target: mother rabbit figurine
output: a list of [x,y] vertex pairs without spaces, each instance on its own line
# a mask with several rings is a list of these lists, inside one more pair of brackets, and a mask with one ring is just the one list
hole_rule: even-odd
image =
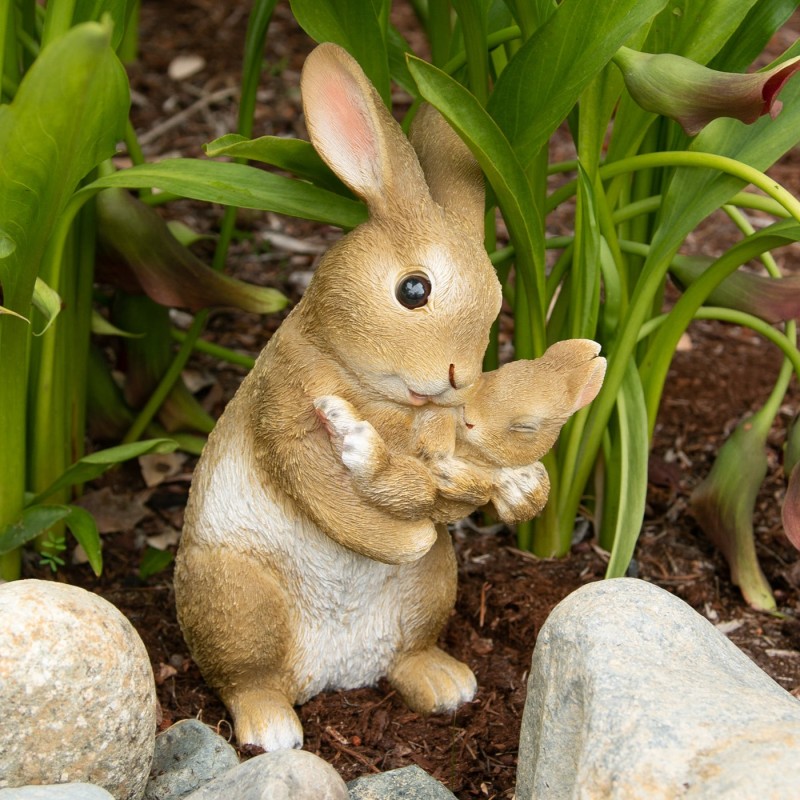
[[[459,406],[463,391],[478,379],[491,324],[499,312],[502,291],[482,244],[484,201],[482,175],[467,149],[434,109],[423,109],[408,141],[355,61],[339,47],[324,43],[309,55],[301,78],[304,109],[311,142],[332,170],[368,206],[369,220],[342,238],[323,258],[303,298],[270,341],[212,432],[195,474],[174,578],[179,620],[196,664],[232,713],[237,740],[271,750],[302,746],[302,727],[292,707],[325,689],[371,686],[384,676],[413,709],[426,713],[453,709],[474,696],[476,684],[470,669],[435,646],[455,602],[456,562],[447,529],[419,516],[412,504],[392,516],[360,499],[313,406],[314,398],[335,394],[348,402],[381,433],[412,428],[416,414],[426,405]],[[433,480],[424,463],[413,457],[409,441],[409,470],[421,486]],[[459,517],[474,508],[466,500]]]

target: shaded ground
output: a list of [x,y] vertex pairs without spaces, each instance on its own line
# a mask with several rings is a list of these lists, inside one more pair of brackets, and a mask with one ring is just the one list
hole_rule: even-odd
[[[517,739],[531,654],[538,630],[554,605],[576,588],[603,575],[606,557],[587,540],[576,544],[567,560],[538,560],[515,549],[510,532],[490,533],[462,528],[455,533],[461,573],[458,605],[443,637],[445,647],[475,669],[480,689],[476,700],[453,715],[424,718],[407,710],[387,686],[319,696],[301,708],[307,748],[329,760],[346,779],[417,762],[462,798],[511,798],[515,776]],[[780,470],[784,427],[798,407],[795,388],[770,442],[770,477],[759,497],[756,521],[759,555],[785,617],[769,616],[750,611],[730,583],[723,560],[701,536],[686,506],[691,489],[704,477],[726,432],[766,398],[781,363],[774,349],[746,331],[698,322],[670,372],[652,454],[648,515],[633,566],[639,576],[672,591],[727,632],[730,638],[791,693],[800,693],[800,566],[795,552],[782,538],[779,511],[784,485]],[[200,144],[235,129],[238,70],[249,4],[145,0],[142,11],[141,61],[132,66],[135,123],[150,158],[201,154]],[[97,591],[123,610],[144,637],[157,676],[163,728],[184,717],[199,717],[228,735],[230,727],[225,709],[208,690],[188,654],[175,619],[170,570],[142,582],[137,572],[148,536],[165,535],[173,541],[181,526],[193,461],[188,459],[160,484],[147,488],[137,465],[128,465],[92,488],[110,487],[123,512],[139,502],[144,516],[107,537],[103,578],[95,580],[86,566],[68,567],[58,577]],[[244,214],[239,224],[249,235],[235,243],[229,261],[232,274],[292,292],[333,233],[275,217]],[[311,42],[293,26],[287,7],[280,5],[270,34],[264,83],[260,93],[255,133],[301,133],[297,86],[300,66]],[[255,356],[280,320],[222,311],[211,317],[209,339]],[[200,356],[190,365],[194,375],[213,379],[205,400],[217,414],[243,377],[244,371]],[[173,211],[194,228],[214,230],[220,211],[182,202]],[[167,77],[170,65],[178,55],[203,55],[205,67],[182,81]],[[779,179],[797,194],[800,189],[797,154],[780,167]],[[800,269],[797,250],[788,253],[787,269]],[[712,225],[704,244],[712,248],[719,231]],[[45,577],[44,569],[28,563],[27,575]]]

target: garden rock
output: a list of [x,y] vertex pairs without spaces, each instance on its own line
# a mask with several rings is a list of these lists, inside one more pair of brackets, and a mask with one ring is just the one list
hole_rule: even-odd
[[155,750],[150,776],[144,796],[145,800],[179,800],[240,763],[235,749],[211,728],[195,719],[187,719],[178,722],[156,737]]
[[0,585],[0,754],[0,788],[84,781],[104,788],[117,800],[139,800],[144,792],[154,749],[156,709],[155,685],[147,652],[135,629],[111,603],[83,589],[50,581],[24,580]]
[[113,796],[100,787],[81,782],[52,785],[29,786],[14,788],[0,789],[0,800],[114,800]]
[[415,764],[414,765],[376,775],[362,776],[348,783],[349,800],[454,800],[455,796],[440,783]]
[[597,797],[656,800],[679,797],[700,800],[757,797],[762,800],[796,797],[800,780],[800,703],[764,673],[711,624],[681,600],[655,586],[633,579],[620,579],[583,586],[559,604],[541,629],[534,652],[520,739],[517,800]]
[[272,800],[348,800],[347,786],[332,766],[317,756],[307,751],[297,750],[282,750],[261,755],[241,764],[187,796],[190,800]]

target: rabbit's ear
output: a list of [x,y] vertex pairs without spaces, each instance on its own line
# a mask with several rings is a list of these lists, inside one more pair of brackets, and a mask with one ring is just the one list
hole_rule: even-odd
[[301,87],[306,123],[310,138],[317,152],[336,174],[355,194],[364,199],[373,215],[386,212],[398,202],[410,201],[416,206],[422,197],[430,196],[423,175],[413,149],[357,62],[342,48],[331,43],[324,43],[315,48],[306,60],[302,74]]
[[578,367],[573,368],[570,374],[573,404],[572,413],[574,413],[594,400],[602,386],[606,371],[607,361],[602,357],[597,357]]
[[437,109],[425,103],[418,112],[411,127],[409,138],[417,154],[433,199],[444,208],[457,214],[483,239],[484,232],[485,189],[483,175],[479,165],[468,148]]

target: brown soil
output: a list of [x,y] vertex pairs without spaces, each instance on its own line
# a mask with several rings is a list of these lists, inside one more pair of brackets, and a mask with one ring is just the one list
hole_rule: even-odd
[[[425,718],[409,711],[387,686],[321,695],[300,708],[308,748],[332,763],[346,779],[417,763],[461,798],[511,798],[526,677],[537,633],[553,606],[577,587],[603,576],[606,557],[589,539],[576,544],[566,560],[539,560],[515,549],[512,534],[472,530],[464,525],[454,533],[460,566],[459,600],[442,638],[445,648],[474,667],[480,688],[476,700],[451,715]],[[686,506],[691,489],[705,476],[726,433],[766,398],[781,362],[774,348],[745,330],[704,322],[691,326],[691,345],[677,354],[666,389],[652,453],[648,515],[632,567],[633,573],[678,595],[713,622],[724,625],[732,640],[790,692],[800,693],[800,562],[780,530],[780,504],[784,489],[781,465],[785,426],[797,408],[798,393],[794,387],[769,444],[770,475],[759,497],[755,521],[759,554],[784,616],[759,614],[749,609],[731,584],[725,564],[697,528]],[[130,68],[134,90],[134,120],[139,133],[147,133],[146,156],[201,155],[201,144],[235,128],[235,100],[249,3],[161,0],[142,4],[141,60]],[[147,537],[180,529],[193,459],[162,483],[147,489],[136,464],[122,467],[92,488],[107,486],[125,503],[144,502],[146,517],[106,537],[104,576],[94,579],[87,566],[67,566],[56,577],[97,591],[123,610],[140,632],[149,650],[158,684],[162,729],[182,718],[198,717],[231,737],[227,712],[203,681],[188,652],[176,621],[170,570],[142,582],[137,572]],[[299,69],[312,42],[295,27],[287,6],[279,5],[270,34],[255,133],[301,133],[297,86]],[[336,234],[270,215],[244,214],[239,223],[250,235],[235,242],[229,261],[232,274],[293,293],[293,277],[311,268],[313,256],[265,246],[262,235],[277,232],[322,245]],[[255,356],[280,320],[222,311],[212,316],[207,335],[213,341]],[[244,371],[200,356],[190,365],[194,372],[214,379],[205,401],[217,414],[243,377]],[[220,210],[186,202],[173,205],[171,212],[197,229],[215,229]],[[171,80],[166,73],[175,56],[202,54],[206,67],[185,80]],[[776,176],[797,194],[800,187],[797,152],[776,169]],[[27,576],[46,577],[50,574],[31,560],[25,563]],[[798,249],[785,251],[784,267],[798,270]],[[714,246],[712,228],[703,246]]]

